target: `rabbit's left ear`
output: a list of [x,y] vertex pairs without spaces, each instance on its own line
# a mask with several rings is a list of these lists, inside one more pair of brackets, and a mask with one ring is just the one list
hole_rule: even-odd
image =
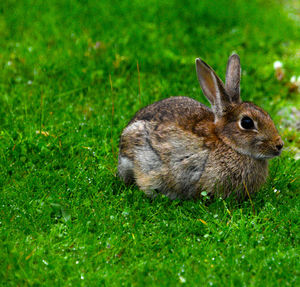
[[196,58],[196,69],[198,80],[204,94],[211,104],[213,113],[214,113],[216,119],[221,118],[224,114],[229,106],[230,106],[232,101],[231,98],[226,91],[223,83],[220,79],[216,74],[212,68],[199,58]]
[[227,65],[226,74],[226,79],[225,88],[227,92],[230,96],[233,102],[237,103],[241,102],[240,95],[240,84],[241,72],[240,59],[238,55],[234,54],[229,57]]

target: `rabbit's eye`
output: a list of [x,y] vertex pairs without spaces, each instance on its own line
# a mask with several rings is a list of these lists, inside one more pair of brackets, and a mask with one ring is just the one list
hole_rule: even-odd
[[254,124],[253,120],[249,117],[246,116],[242,118],[241,121],[241,127],[245,129],[252,129],[254,128]]

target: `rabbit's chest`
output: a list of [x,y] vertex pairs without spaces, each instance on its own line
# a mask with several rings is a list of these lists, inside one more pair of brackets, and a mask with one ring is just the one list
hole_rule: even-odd
[[223,195],[227,196],[233,192],[245,192],[245,185],[249,193],[256,191],[265,181],[268,173],[267,162],[266,160],[256,160],[247,156],[242,155],[230,149],[225,152],[224,150],[216,151],[209,154],[205,170],[201,178],[200,183],[205,189],[213,193],[219,192],[226,193]]

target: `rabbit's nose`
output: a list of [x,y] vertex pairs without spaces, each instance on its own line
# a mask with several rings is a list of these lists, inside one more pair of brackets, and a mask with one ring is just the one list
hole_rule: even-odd
[[280,139],[282,138],[279,138],[276,144],[276,147],[279,152],[281,149],[282,149],[284,144],[282,140]]

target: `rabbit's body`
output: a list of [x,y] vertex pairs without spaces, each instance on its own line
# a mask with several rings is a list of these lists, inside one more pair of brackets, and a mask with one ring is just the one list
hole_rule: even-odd
[[[193,99],[185,97],[173,97],[157,102],[142,109],[138,112],[123,131],[120,142],[119,164],[118,169],[120,177],[128,184],[135,182],[148,196],[154,196],[157,192],[162,193],[173,199],[179,198],[183,199],[198,198],[203,190],[212,195],[218,195],[226,197],[235,192],[238,198],[244,198],[247,192],[254,192],[263,184],[267,176],[267,158],[278,155],[280,149],[274,147],[283,144],[268,114],[258,107],[251,103],[241,103],[238,96],[234,101],[233,97],[234,91],[229,95],[222,86],[216,88],[216,81],[221,81],[217,78],[212,80],[209,78],[204,80],[210,82],[210,86],[202,88],[212,105],[211,109]],[[251,117],[255,123],[257,131],[250,131],[240,127],[241,115]],[[258,122],[261,129],[268,127],[269,131],[258,136]],[[226,93],[225,100],[218,98],[218,94]],[[216,95],[215,99],[210,98],[211,89]],[[210,69],[204,62],[204,69]],[[218,77],[214,73],[212,77]]]
[[[204,189],[210,194],[219,193],[226,197],[234,191],[239,193],[244,191],[244,184],[249,187],[247,192],[253,192],[264,182],[267,175],[267,161],[263,159],[255,159],[237,152],[220,140],[214,132],[214,114],[209,108],[190,98],[184,97],[173,97],[153,104],[141,110],[136,115],[123,132],[120,143],[119,168],[119,173],[125,182],[131,183],[136,179],[138,186],[148,194],[152,196],[155,191],[162,193],[173,199],[180,198],[184,199],[197,198]],[[170,107],[167,113],[164,112],[166,105]]]

